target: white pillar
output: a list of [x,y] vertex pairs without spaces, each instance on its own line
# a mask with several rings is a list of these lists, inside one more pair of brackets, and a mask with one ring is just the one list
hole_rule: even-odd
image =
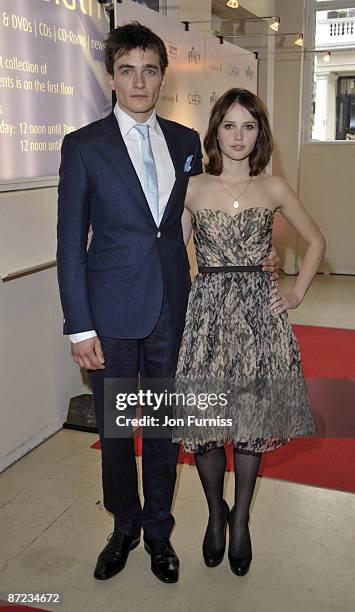
[[313,139],[322,141],[327,140],[327,126],[328,104],[328,74],[316,74],[316,79],[315,111],[314,125],[312,135]]
[[327,94],[328,100],[328,105],[327,128],[327,140],[336,140],[336,98],[337,90],[336,92],[337,82],[338,76],[331,72],[328,76],[328,90]]

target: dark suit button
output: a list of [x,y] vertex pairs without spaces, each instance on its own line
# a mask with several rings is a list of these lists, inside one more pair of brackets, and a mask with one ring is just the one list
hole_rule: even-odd
[[158,231],[157,236],[157,238],[160,238],[161,237],[161,233],[162,232]]

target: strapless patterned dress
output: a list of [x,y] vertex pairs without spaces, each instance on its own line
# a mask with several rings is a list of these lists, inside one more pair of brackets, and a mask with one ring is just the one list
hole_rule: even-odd
[[[286,312],[274,317],[269,310],[269,296],[273,282],[269,273],[254,271],[199,273],[195,278],[190,292],[185,324],[176,373],[176,387],[187,395],[191,392],[214,391],[227,390],[227,405],[200,410],[199,405],[194,412],[195,418],[187,419],[193,412],[185,408],[172,433],[174,442],[182,442],[186,452],[202,452],[229,443],[235,448],[249,452],[267,452],[279,447],[296,437],[316,435],[317,429],[313,416],[301,367],[300,350]],[[274,214],[272,210],[264,207],[252,207],[232,216],[217,209],[199,209],[192,218],[198,268],[259,265],[270,250]]]

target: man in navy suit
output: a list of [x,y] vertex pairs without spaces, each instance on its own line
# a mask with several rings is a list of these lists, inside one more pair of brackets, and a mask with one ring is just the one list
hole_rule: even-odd
[[[196,131],[156,116],[155,107],[164,80],[168,60],[164,42],[149,29],[136,22],[114,29],[106,39],[105,60],[109,81],[118,102],[110,115],[70,134],[63,140],[59,187],[57,263],[60,292],[65,321],[64,332],[70,336],[74,361],[88,371],[93,393],[101,444],[104,505],[114,516],[114,533],[98,559],[94,574],[97,579],[108,579],[124,568],[130,550],[139,544],[141,527],[144,531],[145,548],[151,555],[152,570],[163,582],[177,582],[179,561],[168,539],[175,520],[170,512],[175,483],[178,446],[167,438],[159,439],[150,437],[144,438],[142,458],[144,505],[142,510],[139,496],[133,437],[112,438],[104,436],[104,378],[136,379],[142,367],[146,378],[168,379],[174,377],[190,285],[189,264],[183,238],[181,219],[189,176],[202,172],[200,140]],[[87,241],[90,224],[93,238],[87,251]]]

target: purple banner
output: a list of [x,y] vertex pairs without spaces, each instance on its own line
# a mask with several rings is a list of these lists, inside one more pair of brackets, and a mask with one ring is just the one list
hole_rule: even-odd
[[104,63],[103,40],[109,29],[109,18],[103,7],[95,0],[0,0],[0,181],[16,181],[16,179],[54,176],[58,174],[61,142],[65,134],[107,114],[111,107],[111,94],[107,85]]

